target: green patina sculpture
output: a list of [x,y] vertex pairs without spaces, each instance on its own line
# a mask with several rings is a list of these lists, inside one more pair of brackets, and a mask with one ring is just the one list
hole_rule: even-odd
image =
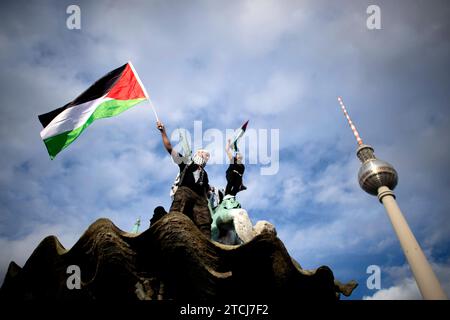
[[227,195],[217,207],[213,211],[212,217],[213,221],[211,225],[211,236],[212,240],[217,241],[225,235],[228,239],[229,244],[239,244],[239,239],[236,233],[233,222],[234,217],[231,213],[231,209],[237,209],[241,208],[241,206],[234,196]]

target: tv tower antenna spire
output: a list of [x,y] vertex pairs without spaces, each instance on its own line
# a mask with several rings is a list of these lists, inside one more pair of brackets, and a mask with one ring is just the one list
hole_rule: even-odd
[[338,100],[342,110],[343,111],[345,116],[352,131],[357,141],[358,145],[362,145],[363,143],[362,139],[361,139],[358,131],[357,130],[350,117],[343,102],[341,97],[338,97]]
[[358,147],[356,153],[362,164],[358,173],[358,180],[361,188],[369,194],[377,196],[379,200],[384,206],[386,210],[400,243],[411,269],[417,284],[423,298],[427,300],[446,300],[447,297],[442,288],[428,261],[402,213],[396,201],[395,196],[392,190],[396,187],[398,180],[398,175],[393,166],[386,162],[377,158],[374,154],[374,150],[371,146],[363,144],[362,140],[346,109],[341,97],[338,97],[338,101],[358,143]]

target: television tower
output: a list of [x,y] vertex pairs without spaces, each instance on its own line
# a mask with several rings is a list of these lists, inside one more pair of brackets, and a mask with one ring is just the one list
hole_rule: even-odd
[[396,187],[398,180],[398,175],[393,166],[386,162],[375,157],[374,150],[371,146],[364,144],[356,128],[350,118],[341,97],[337,98],[358,143],[356,154],[362,164],[358,173],[358,178],[361,188],[369,194],[377,196],[379,200],[384,206],[399,240],[412,272],[422,296],[426,300],[446,300],[447,298],[439,282],[422,250],[395,200],[395,196],[392,190]]

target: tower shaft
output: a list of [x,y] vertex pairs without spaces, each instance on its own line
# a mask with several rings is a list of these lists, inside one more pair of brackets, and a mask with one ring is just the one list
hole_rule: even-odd
[[421,248],[396,202],[394,194],[388,187],[383,186],[378,189],[378,197],[381,203],[383,203],[408,262],[412,272],[422,296],[426,300],[446,300],[447,298],[438,280]]

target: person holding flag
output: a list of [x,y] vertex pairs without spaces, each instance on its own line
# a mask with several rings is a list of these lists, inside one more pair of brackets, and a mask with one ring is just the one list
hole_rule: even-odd
[[247,189],[243,184],[243,176],[245,169],[242,156],[237,146],[238,140],[244,135],[248,122],[248,120],[239,130],[233,142],[229,139],[225,149],[229,159],[230,163],[226,173],[227,184],[225,190],[225,194],[219,202],[219,205],[215,208],[211,228],[212,239],[224,244],[237,245],[248,242],[254,237],[254,233],[252,223],[246,210],[242,208],[240,203],[236,200],[236,193]]
[[208,175],[204,168],[210,156],[208,151],[200,149],[195,152],[192,157],[187,156],[183,156],[173,148],[167,135],[165,127],[162,122],[157,121],[157,128],[161,133],[163,144],[165,148],[171,156],[174,162],[179,166],[180,174],[179,180],[169,212],[178,212],[187,215],[207,238],[211,239],[211,227],[212,219],[208,203],[208,199],[207,195],[210,189]]
[[[123,112],[144,101],[149,102],[157,121],[157,127],[161,132],[164,145],[166,149],[180,168],[180,179],[170,211],[177,211],[185,214],[190,217],[203,233],[209,238],[211,233],[210,227],[212,220],[208,205],[207,194],[209,190],[208,176],[204,168],[210,156],[206,150],[198,150],[191,158],[188,154],[183,157],[173,149],[167,136],[164,126],[160,121],[152,102],[131,61],[111,71],[98,80],[76,98],[62,107],[38,116],[43,128],[40,134],[43,141],[52,160],[63,150],[76,140],[86,128],[90,126],[95,120],[117,116]],[[163,208],[157,208],[157,217],[163,215]]]
[[225,190],[225,196],[228,195],[236,196],[237,192],[243,191],[247,189],[243,183],[243,175],[245,170],[245,166],[242,162],[242,156],[238,149],[237,144],[238,140],[244,135],[248,122],[247,120],[240,129],[233,142],[229,139],[225,149],[229,159],[230,164],[226,172],[226,176],[227,184]]

